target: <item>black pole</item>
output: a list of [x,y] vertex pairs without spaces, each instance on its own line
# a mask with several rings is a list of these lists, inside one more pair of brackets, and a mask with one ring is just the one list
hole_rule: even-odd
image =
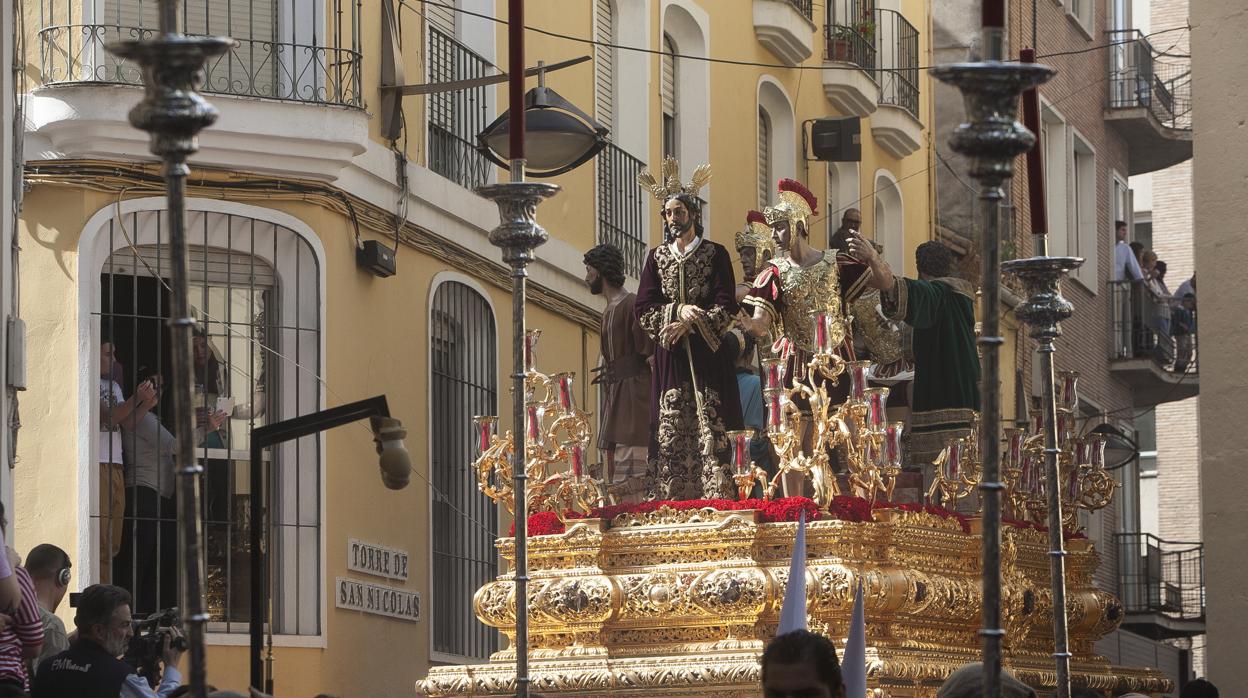
[[382,395],[254,428],[251,433],[249,510],[250,508],[250,566],[251,574],[249,635],[250,685],[273,696],[273,677],[265,672],[262,656],[265,620],[273,621],[268,616],[269,597],[268,558],[272,553],[272,541],[268,540],[262,557],[261,551],[266,539],[266,507],[269,497],[264,485],[262,451],[272,446],[366,418],[377,416],[390,417],[386,396]]

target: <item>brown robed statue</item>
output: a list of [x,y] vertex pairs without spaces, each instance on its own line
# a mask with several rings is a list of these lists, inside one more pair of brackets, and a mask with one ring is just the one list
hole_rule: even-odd
[[603,406],[598,434],[598,448],[606,460],[606,483],[618,502],[639,501],[643,495],[648,455],[650,424],[649,420],[651,371],[649,361],[654,349],[653,342],[638,322],[635,311],[636,295],[624,289],[624,261],[622,252],[613,244],[599,244],[584,254],[587,286],[594,295],[604,295],[607,301],[600,327],[601,353],[603,362],[593,383],[600,385],[603,391]]

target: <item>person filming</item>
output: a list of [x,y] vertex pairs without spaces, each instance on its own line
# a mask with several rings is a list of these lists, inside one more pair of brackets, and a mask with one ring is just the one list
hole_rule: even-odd
[[158,687],[154,691],[145,679],[137,673],[134,667],[118,658],[125,653],[134,633],[130,593],[120,587],[104,584],[95,584],[84,590],[79,599],[75,619],[77,637],[67,650],[44,660],[39,666],[32,688],[32,698],[63,698],[69,696],[80,698],[168,698],[179,686],[182,678],[177,666],[183,652],[180,632],[175,628],[168,628],[161,655],[163,670]]

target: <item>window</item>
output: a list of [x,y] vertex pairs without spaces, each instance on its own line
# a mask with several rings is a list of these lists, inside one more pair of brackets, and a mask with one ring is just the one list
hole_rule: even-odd
[[595,119],[609,130],[614,130],[615,94],[616,90],[614,73],[615,67],[615,49],[607,44],[617,44],[614,27],[614,13],[611,0],[595,0],[595,40],[599,43],[595,44]]
[[883,257],[890,267],[900,273],[905,269],[904,218],[903,200],[895,178],[885,170],[879,170],[876,175],[874,190],[875,206],[875,229],[873,238],[876,243],[883,245]]
[[[491,163],[475,150],[476,137],[489,123],[492,88],[482,87],[432,93],[427,98],[428,122],[427,167],[466,188],[472,189],[487,184],[493,170]],[[450,8],[429,2],[427,52],[428,82],[436,83],[483,77],[494,73],[491,63],[458,38],[457,13]]]
[[676,60],[677,48],[671,36],[664,33],[663,40],[663,52],[661,58],[661,93],[663,153],[665,157],[669,155],[678,158],[678,125],[677,121],[678,107],[676,87],[678,78]]
[[[201,414],[221,406],[229,415],[217,430],[208,427],[195,433],[196,453],[206,471],[202,482],[205,580],[210,632],[247,632],[250,615],[250,433],[253,427],[315,411],[320,408],[320,278],[318,257],[307,240],[288,227],[241,215],[193,210],[188,213],[190,302],[200,330],[194,340],[195,405]],[[164,211],[146,209],[111,218],[99,235],[108,249],[98,282],[99,345],[110,342],[116,359],[108,370],[127,398],[149,377],[169,384],[171,351],[166,328],[169,305],[169,251],[160,241]],[[174,420],[172,401],[166,394],[136,426],[121,428],[127,484],[121,541],[113,542],[109,526],[104,531],[105,544],[121,549],[111,562],[113,581],[133,591],[135,616],[177,604],[178,573],[172,451]],[[320,552],[321,444],[313,435],[275,448],[264,459],[265,498],[273,530],[273,623],[276,634],[320,635],[323,575]],[[99,526],[106,511],[99,505],[92,512]]]
[[1065,120],[1060,114],[1042,101],[1041,117],[1042,125],[1041,130],[1048,229],[1048,251],[1051,256],[1066,256],[1069,252],[1067,204],[1068,200],[1068,183],[1067,164],[1069,153],[1067,142],[1067,129]]
[[1090,40],[1092,37],[1092,33],[1094,29],[1093,7],[1093,0],[1069,0],[1069,4],[1067,10],[1067,15],[1082,29]]
[[497,344],[494,314],[486,298],[465,283],[447,280],[436,287],[430,313],[430,404],[439,406],[431,415],[431,519],[433,619],[433,652],[442,657],[485,659],[498,648],[498,632],[482,625],[475,618],[472,601],[476,589],[497,576],[497,555],[494,545],[497,517],[495,504],[478,492],[472,471],[472,416],[497,414]]
[[771,203],[772,174],[772,133],[771,120],[765,109],[760,107],[758,111],[758,141],[757,146],[758,200],[760,210]]
[[1069,232],[1068,254],[1084,258],[1084,263],[1073,275],[1086,287],[1095,293],[1097,289],[1098,225],[1099,211],[1097,199],[1097,181],[1095,155],[1090,145],[1076,133],[1072,136],[1072,186],[1073,202]]

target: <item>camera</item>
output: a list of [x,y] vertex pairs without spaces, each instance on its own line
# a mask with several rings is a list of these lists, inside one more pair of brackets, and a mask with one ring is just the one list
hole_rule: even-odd
[[154,689],[158,684],[161,676],[161,663],[166,637],[170,638],[170,647],[182,651],[188,649],[185,638],[173,635],[173,628],[180,627],[179,608],[171,607],[152,614],[145,619],[132,621],[134,628],[134,633],[122,659],[135,668],[137,674],[144,677]]

